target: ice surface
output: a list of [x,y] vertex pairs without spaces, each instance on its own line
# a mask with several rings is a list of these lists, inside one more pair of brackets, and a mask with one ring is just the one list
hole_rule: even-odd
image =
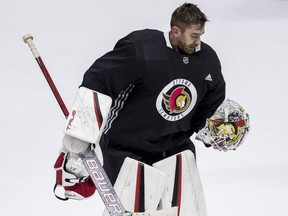
[[[22,35],[29,33],[33,34],[35,43],[66,105],[70,107],[83,74],[95,59],[111,49],[119,38],[136,29],[153,28],[165,31],[169,30],[169,21],[171,12],[185,1],[171,0],[131,0],[111,1],[83,0],[45,0],[1,0],[0,7],[0,64],[1,82],[0,89],[1,109],[0,123],[1,144],[0,179],[0,216],[17,216],[21,215],[38,216],[67,215],[71,216],[88,215],[100,216],[104,207],[98,194],[87,200],[79,202],[75,201],[62,202],[55,198],[52,191],[55,179],[53,167],[62,139],[65,119],[27,45],[22,42]],[[288,46],[288,0],[220,0],[206,1],[194,0],[210,18],[203,40],[212,46],[217,52],[222,62],[223,72],[227,82],[227,97],[236,101],[245,107],[251,118],[251,131],[245,143],[237,151],[224,153],[205,148],[201,143],[196,142],[198,165],[206,197],[209,216],[288,216],[288,174],[287,109],[288,100],[287,89],[288,72],[287,68]]]

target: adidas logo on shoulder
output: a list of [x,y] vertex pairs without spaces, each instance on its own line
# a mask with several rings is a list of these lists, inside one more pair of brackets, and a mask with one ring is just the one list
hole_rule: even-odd
[[211,74],[208,74],[205,78],[205,80],[209,81],[213,81],[212,78]]

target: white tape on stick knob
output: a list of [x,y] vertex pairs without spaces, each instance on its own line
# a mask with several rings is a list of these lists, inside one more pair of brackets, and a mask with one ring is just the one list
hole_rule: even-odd
[[28,45],[32,52],[35,58],[41,57],[40,56],[38,52],[34,43],[33,42],[33,36],[31,34],[27,34],[23,36],[23,41],[28,44]]

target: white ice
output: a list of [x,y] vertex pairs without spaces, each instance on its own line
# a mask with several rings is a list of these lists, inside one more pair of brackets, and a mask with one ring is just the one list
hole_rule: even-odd
[[[100,216],[104,207],[98,194],[87,200],[62,202],[55,198],[52,191],[56,179],[53,167],[62,139],[65,119],[41,72],[28,47],[22,40],[22,36],[27,33],[33,34],[35,43],[67,107],[71,107],[77,88],[82,80],[82,75],[95,59],[111,49],[119,38],[136,29],[153,28],[165,31],[169,30],[169,22],[172,11],[185,1],[173,0],[117,0],[102,1],[94,0],[0,0],[0,39],[1,43],[0,54],[0,134],[1,138],[0,165],[0,216],[17,216],[21,215],[38,216],[67,215],[71,216],[90,215]],[[251,132],[243,145],[236,151],[225,153],[206,148],[200,143],[196,141],[198,165],[205,193],[209,216],[288,216],[288,167],[287,114],[288,96],[287,92],[288,70],[288,0],[216,0],[206,1],[194,0],[208,16],[210,21],[207,25],[203,40],[212,46],[217,52],[222,63],[223,71],[227,84],[227,97],[240,103],[251,116]]]

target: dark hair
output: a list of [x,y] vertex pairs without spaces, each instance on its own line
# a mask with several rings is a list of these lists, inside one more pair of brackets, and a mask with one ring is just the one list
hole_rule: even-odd
[[170,27],[176,26],[183,32],[184,32],[187,26],[191,24],[200,24],[201,28],[208,20],[207,17],[196,5],[189,3],[184,3],[184,4],[180,6],[173,12],[170,23]]

